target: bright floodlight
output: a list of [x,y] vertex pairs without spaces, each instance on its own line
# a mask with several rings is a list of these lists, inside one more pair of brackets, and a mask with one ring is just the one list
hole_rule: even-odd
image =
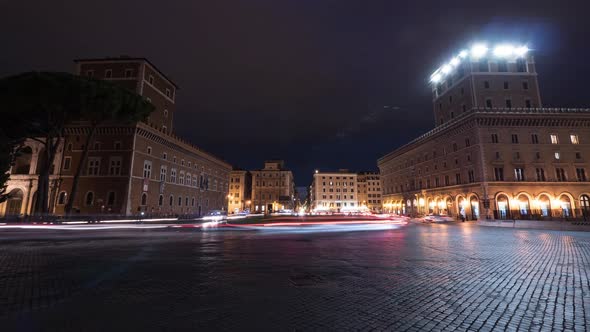
[[441,68],[441,70],[443,74],[447,74],[451,72],[452,68],[450,65],[447,64],[445,65]]
[[487,53],[488,49],[486,45],[484,44],[475,44],[471,49],[471,55],[476,58],[478,58],[482,57]]
[[459,66],[460,60],[458,57],[456,57],[454,58],[450,61],[450,65],[454,67],[456,67],[458,64]]
[[468,56],[468,52],[467,50],[463,50],[459,53],[459,57],[462,58],[466,58]]
[[498,57],[506,57],[510,56],[514,53],[515,49],[512,45],[508,45],[507,44],[503,45],[499,45],[495,47],[494,51],[494,55]]
[[529,50],[527,46],[522,46],[515,49],[514,52],[517,56],[524,56]]
[[431,82],[436,83],[440,82],[442,78],[442,76],[438,73],[436,73],[431,76]]

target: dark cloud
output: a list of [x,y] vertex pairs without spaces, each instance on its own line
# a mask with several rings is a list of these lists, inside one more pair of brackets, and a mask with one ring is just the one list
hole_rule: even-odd
[[72,58],[127,54],[148,57],[180,85],[176,129],[183,136],[239,166],[247,168],[259,167],[265,158],[283,158],[294,171],[298,185],[308,184],[314,168],[374,169],[378,157],[431,128],[433,123],[430,91],[427,84],[429,73],[459,48],[475,40],[495,40],[514,39],[530,43],[535,50],[544,104],[561,106],[587,106],[586,78],[590,75],[587,15],[590,6],[583,0],[558,3],[546,0],[506,1],[413,1],[294,0],[134,1],[105,0],[98,2],[66,0],[58,2],[3,2],[0,14],[0,46],[0,75],[35,69],[72,71]]

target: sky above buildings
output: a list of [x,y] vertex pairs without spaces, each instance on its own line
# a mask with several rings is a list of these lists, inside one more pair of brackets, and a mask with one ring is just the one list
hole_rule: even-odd
[[73,71],[73,58],[127,55],[148,58],[181,87],[177,95],[176,133],[240,168],[261,168],[265,159],[283,159],[294,172],[297,185],[309,185],[314,169],[375,170],[377,158],[432,128],[434,124],[428,80],[432,71],[460,50],[476,41],[511,41],[528,44],[535,54],[543,104],[550,107],[589,107],[590,47],[588,42],[590,5],[584,0],[552,1],[407,1],[291,0],[135,1],[105,0],[97,2],[64,0],[58,3],[15,1],[0,4],[0,76],[31,70]]

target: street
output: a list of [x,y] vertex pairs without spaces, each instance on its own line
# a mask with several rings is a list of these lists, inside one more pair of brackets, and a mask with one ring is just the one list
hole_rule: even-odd
[[297,227],[254,230],[248,228],[198,229],[167,228],[83,230],[79,231],[0,229],[0,323],[3,331],[226,330],[502,330],[589,330],[590,323],[590,233],[481,227],[471,224],[452,223],[431,225],[392,225],[380,228],[345,226],[331,231],[330,225],[302,230]]

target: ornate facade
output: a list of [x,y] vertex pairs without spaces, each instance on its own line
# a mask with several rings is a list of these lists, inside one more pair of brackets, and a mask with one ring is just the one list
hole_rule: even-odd
[[382,178],[384,210],[401,214],[420,215],[431,213],[447,214],[468,219],[503,219],[586,218],[590,210],[590,184],[588,180],[588,159],[590,155],[590,109],[541,108],[533,57],[527,54],[522,56],[473,59],[467,56],[453,71],[445,69],[448,75],[442,78],[438,73],[433,88],[435,118],[437,125],[434,129],[379,159],[378,164]]

